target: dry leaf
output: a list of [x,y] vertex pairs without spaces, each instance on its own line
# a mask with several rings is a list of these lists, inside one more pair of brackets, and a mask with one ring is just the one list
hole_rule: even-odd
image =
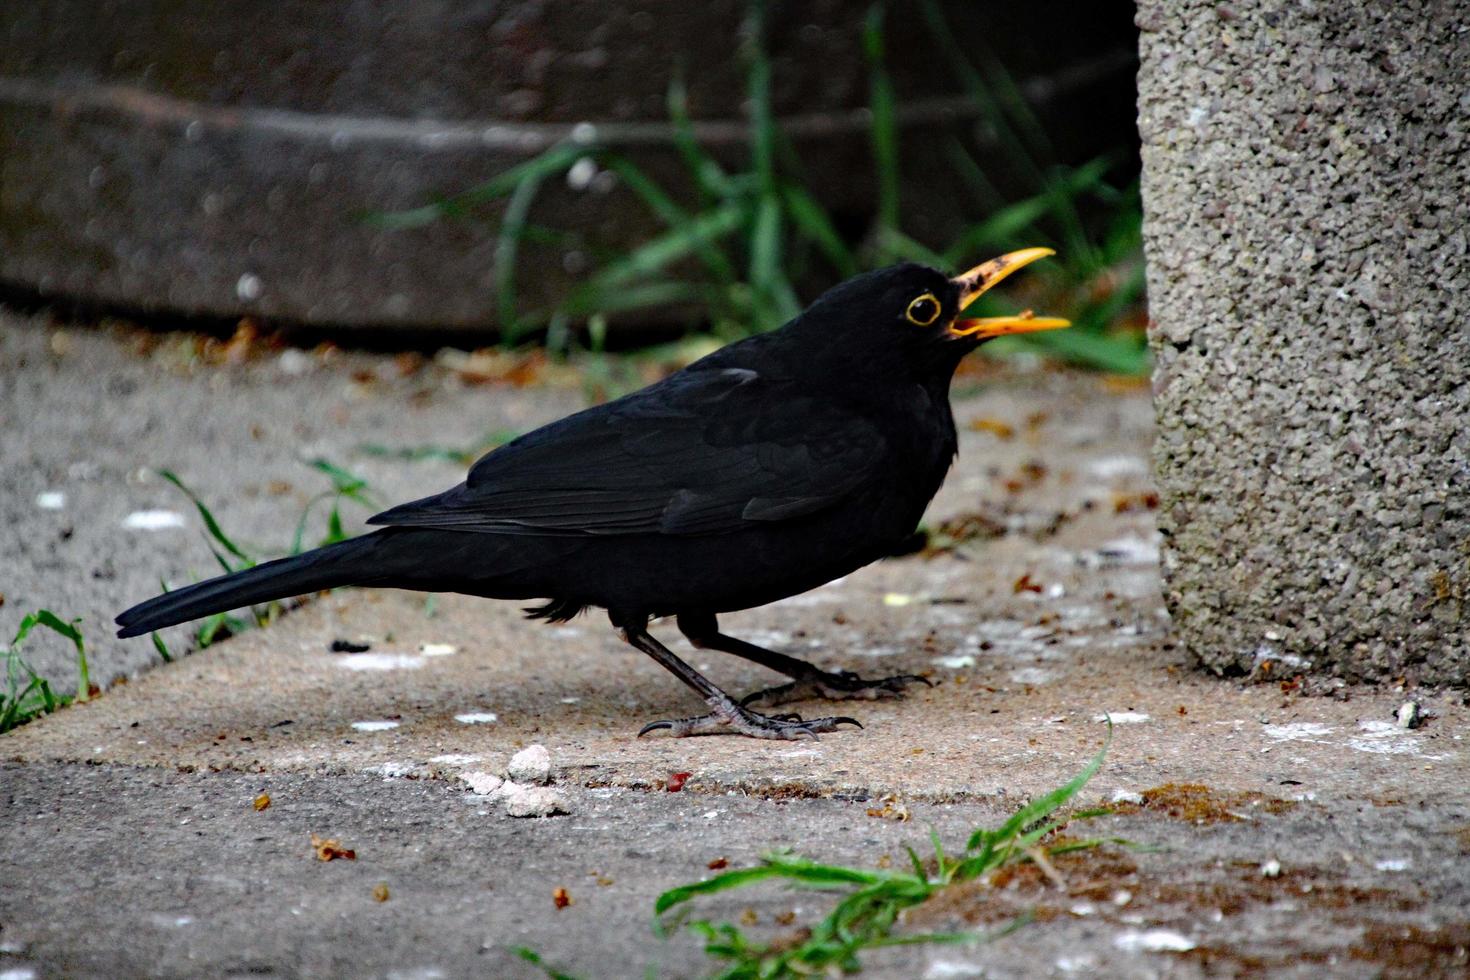
[[335,859],[356,860],[356,850],[342,847],[336,839],[323,838],[316,834],[311,834],[311,843],[319,861],[328,862]]

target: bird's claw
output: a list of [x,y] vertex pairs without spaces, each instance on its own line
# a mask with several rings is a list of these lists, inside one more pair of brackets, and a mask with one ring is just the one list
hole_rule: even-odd
[[807,699],[850,700],[874,700],[901,697],[908,685],[915,683],[933,686],[929,679],[916,675],[897,675],[868,681],[852,671],[827,672],[814,669],[811,674],[788,683],[754,692],[741,700],[742,707],[760,704],[772,706]]
[[846,716],[828,717],[805,720],[798,714],[766,715],[732,704],[732,710],[726,711],[719,708],[709,714],[680,719],[658,720],[645,725],[638,733],[639,737],[657,730],[668,730],[671,737],[686,737],[702,735],[742,735],[754,738],[788,740],[807,738],[816,740],[819,733],[835,732],[842,723],[850,724],[860,729],[864,726],[855,719]]

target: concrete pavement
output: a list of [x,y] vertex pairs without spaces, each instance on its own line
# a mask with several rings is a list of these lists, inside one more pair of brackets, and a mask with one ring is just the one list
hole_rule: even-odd
[[[657,892],[786,845],[814,858],[868,866],[922,843],[929,823],[952,845],[1080,770],[1115,722],[1109,759],[1080,800],[1116,808],[1090,830],[1157,846],[1151,851],[1109,848],[1058,861],[1064,888],[1032,873],[957,892],[911,913],[910,930],[991,926],[1033,909],[1033,923],[992,945],[885,949],[867,961],[874,976],[1452,975],[1470,960],[1470,767],[1464,739],[1470,714],[1458,693],[1296,684],[1288,664],[1271,663],[1269,684],[1201,675],[1174,648],[1160,602],[1147,458],[1150,431],[1147,393],[1089,376],[1013,371],[957,383],[962,457],[930,515],[931,525],[965,516],[975,537],[944,553],[890,560],[803,596],[727,618],[728,631],[834,668],[926,674],[935,684],[900,700],[836,705],[868,726],[797,744],[633,736],[642,722],[698,708],[677,682],[619,641],[599,616],[554,628],[524,621],[513,605],[449,596],[343,591],[315,600],[279,620],[156,670],[150,644],[107,640],[103,618],[169,579],[210,571],[195,517],[174,490],[138,473],[143,466],[175,468],[246,541],[282,549],[317,476],[299,461],[321,455],[363,474],[387,503],[448,486],[462,471],[452,464],[368,456],[364,443],[469,445],[494,428],[524,428],[579,405],[577,387],[466,386],[454,372],[377,356],[268,353],[235,365],[190,363],[183,340],[94,332],[10,316],[0,320],[5,450],[5,628],[36,605],[84,618],[97,678],[132,677],[96,698],[0,737],[0,975],[533,976],[508,950],[524,943],[578,976],[693,976],[714,968],[687,934],[661,943],[648,931]],[[521,820],[472,788],[529,743],[545,744],[570,816]],[[700,909],[778,938],[825,912],[832,900],[768,887],[721,896]],[[734,692],[777,680],[743,661],[688,650],[665,623],[655,631]],[[123,527],[130,513],[177,511],[185,526],[146,531]],[[355,849],[356,861],[315,861],[312,833]],[[1411,699],[1428,715],[1421,728],[1398,727],[1393,713]],[[59,673],[66,650],[37,643],[37,664]],[[60,511],[36,506],[41,493],[60,493]]]

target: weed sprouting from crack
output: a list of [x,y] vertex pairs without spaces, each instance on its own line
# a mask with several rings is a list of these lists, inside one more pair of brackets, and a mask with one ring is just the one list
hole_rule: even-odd
[[[326,532],[314,547],[330,545],[347,539],[341,514],[343,501],[355,503],[371,512],[382,509],[381,503],[374,498],[365,479],[323,458],[317,458],[306,463],[328,478],[332,486],[307,500],[296,526],[288,555],[299,555],[306,549],[305,533],[310,517],[319,504],[329,501]],[[258,564],[259,558],[226,532],[208,506],[178,475],[169,470],[159,470],[159,475],[186,495],[200,516],[211,552],[223,571],[228,574],[251,568]],[[224,611],[206,617],[195,632],[195,647],[202,649],[219,640],[273,622],[284,609],[280,602],[272,602],[261,608],[252,608],[248,619]],[[156,651],[165,662],[172,661],[172,654],[156,632],[151,637]],[[167,585],[161,582],[164,592],[168,591]]]
[[[905,912],[962,883],[986,879],[1011,866],[1033,862],[1050,878],[1057,875],[1049,860],[1055,856],[1111,844],[1134,846],[1120,837],[1058,838],[1057,833],[1068,824],[1113,812],[1107,808],[1057,816],[1100,769],[1113,736],[1110,722],[1106,740],[1084,769],[1066,783],[1026,804],[995,829],[976,828],[960,853],[949,854],[935,831],[930,831],[931,858],[926,862],[909,847],[910,870],[866,869],[819,863],[785,850],[767,853],[758,866],[733,870],[663,892],[655,902],[655,932],[665,939],[681,927],[702,936],[706,955],[722,964],[713,975],[723,980],[777,980],[860,971],[862,952],[885,947],[928,944],[979,944],[999,939],[1031,921],[1025,914],[996,930],[906,934],[901,931]],[[824,917],[771,942],[759,942],[733,923],[688,917],[689,904],[700,898],[773,880],[798,888],[843,893],[836,906]],[[534,950],[518,948],[515,954],[542,969],[552,980],[572,980],[571,975],[552,968]]]
[[[50,610],[42,609],[24,616],[14,637],[6,649],[4,687],[0,694],[0,733],[7,732],[40,716],[54,711],[77,700],[86,700],[92,693],[83,635],[77,625],[81,619],[64,621]],[[77,695],[56,694],[48,680],[40,676],[21,656],[21,649],[29,634],[38,626],[48,629],[71,641],[76,652],[78,675]]]

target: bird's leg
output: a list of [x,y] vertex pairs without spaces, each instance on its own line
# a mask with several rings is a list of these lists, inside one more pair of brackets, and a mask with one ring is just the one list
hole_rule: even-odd
[[638,735],[665,728],[674,737],[721,734],[736,734],[765,739],[817,738],[818,733],[835,731],[842,722],[862,727],[854,718],[830,717],[804,720],[798,715],[768,716],[744,707],[669,650],[647,632],[646,620],[614,619],[624,640],[652,658],[697,692],[712,709],[710,714],[682,719],[656,721],[644,726]]
[[849,671],[829,672],[796,658],[776,652],[719,632],[716,617],[711,614],[681,614],[677,620],[679,628],[695,647],[733,654],[793,678],[791,683],[761,690],[748,695],[740,703],[745,706],[759,703],[773,705],[813,698],[837,700],[863,699],[874,700],[901,696],[906,686],[913,683],[931,684],[927,679],[916,675],[901,675],[869,680]]

